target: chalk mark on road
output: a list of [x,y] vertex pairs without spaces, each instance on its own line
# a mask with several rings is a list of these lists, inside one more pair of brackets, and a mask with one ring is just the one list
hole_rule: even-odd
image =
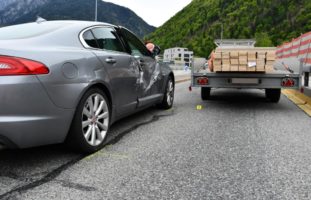
[[60,183],[63,187],[72,188],[77,190],[89,192],[96,191],[98,190],[94,187],[88,186],[86,186],[81,184],[68,181],[62,180],[58,180],[54,182]]
[[169,114],[165,114],[153,115],[152,118],[148,120],[137,124],[133,126],[118,134],[117,135],[117,136],[111,139],[107,142],[107,145],[113,145],[117,143],[119,141],[126,135],[131,132],[137,129],[142,126],[158,121],[160,118],[172,116],[175,114],[174,109],[171,109]]
[[[52,181],[56,179],[61,173],[77,163],[87,157],[82,155],[62,165],[49,173],[42,178],[27,184],[20,186],[17,187],[5,193],[0,195],[0,199],[10,199],[11,195],[15,193],[19,193],[20,194],[24,193],[29,190],[33,189],[44,184]],[[163,114],[153,115],[149,120],[136,124],[133,126],[123,131],[115,137],[108,141],[106,145],[113,145],[117,143],[119,141],[127,134],[139,128],[140,127],[157,121],[164,117],[174,116],[175,112],[174,108],[172,108],[168,114]],[[95,188],[83,186],[75,183],[67,183],[65,184],[61,184],[65,187],[72,187],[81,189],[87,191],[93,191],[97,189]],[[16,177],[14,176],[14,178],[18,178]]]

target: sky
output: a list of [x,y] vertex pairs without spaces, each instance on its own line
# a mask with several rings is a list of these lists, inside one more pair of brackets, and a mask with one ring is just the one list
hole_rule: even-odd
[[126,7],[127,7],[133,11],[139,16],[145,20],[148,24],[158,27],[162,25],[179,11],[182,9],[192,1],[190,0],[105,0],[103,1],[110,2]]

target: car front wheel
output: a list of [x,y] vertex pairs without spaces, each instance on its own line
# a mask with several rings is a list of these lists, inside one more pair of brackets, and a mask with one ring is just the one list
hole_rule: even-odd
[[107,97],[104,92],[97,88],[93,88],[88,91],[85,94],[82,98],[77,108],[71,127],[69,134],[67,138],[67,142],[70,146],[79,151],[87,153],[92,153],[97,151],[103,147],[109,129],[110,117],[110,110]]

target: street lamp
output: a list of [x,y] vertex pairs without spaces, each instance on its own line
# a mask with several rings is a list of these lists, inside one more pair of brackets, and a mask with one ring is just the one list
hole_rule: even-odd
[[[220,40],[222,43],[224,36],[224,23],[223,22],[219,22],[215,24],[220,25],[220,30],[221,28],[220,33]],[[217,28],[218,30],[218,25]]]
[[95,21],[97,21],[97,16],[98,8],[98,4],[97,0],[95,0]]

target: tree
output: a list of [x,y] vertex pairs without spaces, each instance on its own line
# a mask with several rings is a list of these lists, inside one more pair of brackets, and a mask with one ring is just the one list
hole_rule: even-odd
[[255,34],[256,44],[257,47],[269,47],[274,46],[272,41],[269,36],[268,33],[264,32],[260,32]]

